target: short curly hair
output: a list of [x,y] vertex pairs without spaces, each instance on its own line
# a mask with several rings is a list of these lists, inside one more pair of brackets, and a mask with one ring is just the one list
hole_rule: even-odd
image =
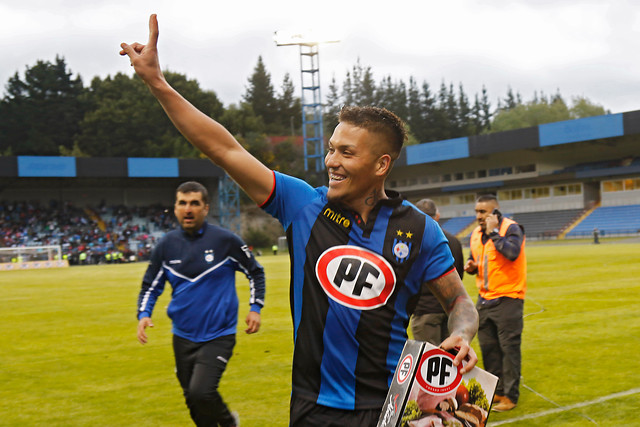
[[389,153],[394,161],[398,158],[403,145],[407,139],[407,133],[404,122],[394,113],[384,108],[372,106],[344,106],[338,114],[338,118],[339,122],[347,123],[367,130],[374,133],[378,133],[384,135],[389,144],[391,152]]

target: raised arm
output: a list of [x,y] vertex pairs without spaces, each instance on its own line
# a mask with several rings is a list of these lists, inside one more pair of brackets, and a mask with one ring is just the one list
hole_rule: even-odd
[[142,79],[159,102],[173,123],[185,138],[215,163],[226,171],[228,175],[237,182],[255,203],[262,204],[269,196],[273,186],[273,174],[269,169],[253,156],[220,124],[197,109],[169,85],[165,79],[159,63],[157,45],[159,33],[157,18],[155,14],[149,18],[149,38],[146,45],[138,43],[128,44],[122,42],[120,54],[128,56],[138,76]]
[[450,336],[439,345],[446,350],[455,349],[458,353],[453,364],[459,364],[464,358],[467,362],[461,373],[467,372],[473,368],[478,360],[474,350],[471,348],[470,344],[478,329],[478,315],[473,302],[464,288],[457,272],[454,270],[447,274],[427,283],[431,291],[437,298],[449,316],[448,325]]

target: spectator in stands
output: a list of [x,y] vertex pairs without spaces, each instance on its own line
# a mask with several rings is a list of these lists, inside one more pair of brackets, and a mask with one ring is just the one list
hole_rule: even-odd
[[[448,325],[448,316],[437,299],[431,292],[426,284],[423,284],[420,296],[415,309],[411,322],[413,337],[418,340],[425,341],[437,346],[449,336]],[[442,229],[452,253],[454,257],[454,266],[461,279],[464,274],[464,261],[461,243],[455,236],[444,229]],[[430,199],[422,199],[415,204],[418,208],[437,222],[439,221],[440,214],[434,201]]]
[[479,315],[479,325],[478,336],[485,369],[499,377],[493,409],[498,412],[507,411],[516,407],[518,401],[521,366],[521,338],[523,327],[523,307],[526,288],[526,264],[524,228],[512,220],[501,215],[497,198],[493,195],[478,196],[475,207],[476,217],[479,225],[472,233],[470,243],[470,256],[465,266],[465,272],[477,275],[476,284],[479,291],[479,297],[476,305]]

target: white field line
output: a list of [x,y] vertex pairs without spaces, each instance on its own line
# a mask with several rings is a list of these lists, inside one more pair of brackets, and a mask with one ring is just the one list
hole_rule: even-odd
[[607,396],[603,396],[599,398],[553,409],[526,415],[519,417],[487,424],[491,427],[508,424],[525,420],[533,419],[571,410],[588,406],[601,403],[606,401],[640,393],[640,388],[635,388],[629,390],[612,394]]

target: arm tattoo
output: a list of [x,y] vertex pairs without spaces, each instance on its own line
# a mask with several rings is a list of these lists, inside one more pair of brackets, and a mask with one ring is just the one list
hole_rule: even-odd
[[454,271],[427,283],[432,292],[437,298],[449,316],[448,327],[451,335],[460,335],[470,343],[477,331],[478,327],[478,315],[474,305],[466,291],[457,273]]

